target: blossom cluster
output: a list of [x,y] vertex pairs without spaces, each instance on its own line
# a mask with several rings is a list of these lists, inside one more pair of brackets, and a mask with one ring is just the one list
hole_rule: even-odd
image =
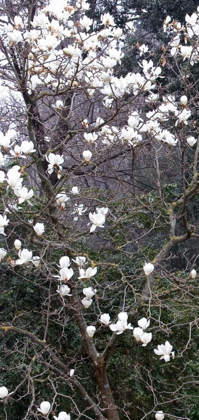
[[[104,326],[109,326],[110,330],[118,335],[122,334],[126,330],[133,330],[133,335],[135,339],[138,343],[142,343],[142,347],[146,347],[148,343],[150,343],[152,339],[152,333],[144,332],[150,325],[150,320],[148,320],[144,317],[138,320],[138,327],[133,327],[128,321],[128,314],[125,312],[120,312],[118,315],[118,320],[115,324],[111,323],[110,315],[108,313],[100,315],[100,321]],[[174,359],[174,352],[172,351],[173,347],[167,340],[164,344],[158,345],[158,349],[154,349],[155,354],[161,356],[160,359],[164,359],[165,362],[169,362],[171,355]],[[87,327],[87,333],[92,339],[96,331],[96,327],[92,325]],[[92,297],[94,292],[90,290]]]
[[183,60],[189,60],[191,65],[196,64],[199,60],[199,53],[197,45],[191,42],[198,38],[199,32],[199,6],[196,11],[192,15],[186,14],[185,19],[185,25],[183,25],[179,22],[172,21],[170,16],[167,16],[164,22],[164,31],[170,34],[173,38],[170,43],[171,51],[171,55],[174,56],[180,55]]
[[[126,77],[115,77],[114,72],[115,65],[120,64],[124,54],[122,50],[124,38],[121,28],[116,28],[113,18],[108,14],[102,15],[101,20],[104,28],[97,33],[91,31],[94,21],[83,14],[89,7],[88,2],[78,2],[74,5],[62,1],[58,8],[53,0],[36,14],[31,24],[33,29],[27,31],[26,24],[21,16],[15,16],[13,24],[9,23],[5,25],[2,35],[7,43],[13,47],[19,43],[24,46],[27,42],[30,46],[30,51],[28,59],[28,88],[30,93],[38,86],[40,90],[44,85],[57,90],[59,96],[63,95],[66,88],[77,89],[86,88],[89,96],[93,96],[97,90],[103,95],[105,108],[111,108],[117,100],[130,93],[136,95],[140,92],[145,92],[149,94],[148,99],[152,101],[158,97],[152,93],[156,86],[156,79],[161,77],[162,69],[160,65],[156,66],[153,61],[144,59],[139,63],[142,74],[130,72]],[[165,103],[157,110],[147,113],[146,117],[148,121],[144,122],[136,110],[129,116],[128,125],[120,130],[114,125],[108,126],[102,118],[98,117],[94,126],[89,127],[89,123],[83,123],[89,130],[83,134],[83,140],[90,144],[97,143],[100,138],[107,146],[119,138],[122,142],[126,141],[131,145],[135,146],[142,141],[143,135],[150,132],[158,139],[172,145],[176,144],[177,140],[170,132],[161,128],[159,122],[165,121],[168,117],[169,112],[175,112],[176,122],[180,121],[186,122],[190,115],[190,111],[177,109],[176,105],[172,105],[171,100],[166,98]],[[49,175],[55,168],[60,178],[64,156],[50,152],[47,156]],[[31,150],[23,141],[21,146],[16,145],[13,153],[19,157],[22,153],[34,153],[34,144]],[[59,99],[52,105],[56,112],[62,112],[65,106],[63,100]],[[83,150],[83,158],[87,163],[92,159],[92,152],[88,150]],[[73,16],[78,8],[79,20],[74,22]],[[148,52],[146,45],[142,50],[143,54]]]
[[[58,279],[61,283],[58,287],[57,292],[63,297],[70,296],[70,287],[66,283],[73,277],[74,273],[73,269],[68,267],[72,264],[68,256],[62,256],[59,261],[59,275],[54,275],[54,277]],[[79,274],[78,279],[83,280],[87,280],[94,276],[97,272],[97,267],[92,268],[92,267],[85,268],[86,263],[86,257],[81,256],[77,256],[76,259],[72,259],[72,262],[78,266]],[[85,296],[82,302],[83,306],[88,309],[92,302],[92,298],[96,292],[96,289],[94,292],[91,287],[82,289]]]

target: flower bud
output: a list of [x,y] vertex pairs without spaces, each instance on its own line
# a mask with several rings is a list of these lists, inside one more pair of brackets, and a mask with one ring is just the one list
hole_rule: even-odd
[[91,160],[92,154],[89,150],[85,150],[82,155],[83,155],[84,160],[87,162],[89,162]]
[[193,279],[195,279],[197,274],[196,270],[194,269],[192,269],[190,273],[190,277]]
[[93,337],[96,331],[96,327],[94,326],[88,326],[86,329],[88,335],[91,339]]
[[143,268],[144,272],[146,276],[150,275],[153,271],[154,269],[154,265],[151,263],[145,263],[144,267]]
[[0,387],[0,398],[2,399],[7,397],[8,395],[8,390],[5,386],[1,386],[3,387]]
[[20,250],[21,248],[22,243],[21,242],[20,240],[16,239],[14,242],[14,248],[15,246],[16,250]]
[[197,139],[196,139],[192,136],[191,136],[187,138],[187,142],[191,148],[192,147],[194,146],[194,145],[197,141]]
[[7,252],[5,249],[1,248],[0,249],[0,263],[2,261],[5,256],[6,256]]
[[110,315],[107,313],[103,314],[102,314],[100,318],[101,323],[107,326],[109,325],[110,321]]
[[161,411],[157,411],[155,415],[155,419],[158,420],[163,420],[164,418],[165,417],[163,412]]
[[184,96],[181,96],[180,100],[180,104],[184,106],[187,105],[188,100],[186,95],[182,95]]
[[40,404],[40,408],[36,409],[44,415],[47,415],[49,412],[51,408],[51,404],[47,401],[44,401]]
[[44,232],[45,231],[44,224],[42,223],[36,223],[33,227],[34,230],[37,235],[37,236],[41,236]]
[[87,299],[86,297],[82,299],[82,303],[86,310],[87,309],[91,306],[91,305],[93,301],[92,299]]

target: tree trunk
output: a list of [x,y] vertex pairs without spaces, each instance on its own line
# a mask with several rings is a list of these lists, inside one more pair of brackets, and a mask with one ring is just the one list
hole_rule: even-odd
[[95,371],[95,375],[98,386],[101,393],[102,402],[104,410],[104,413],[108,420],[120,420],[120,419],[117,407],[115,403],[109,383],[109,381],[106,372],[106,365],[103,356],[100,355],[98,358],[97,366]]

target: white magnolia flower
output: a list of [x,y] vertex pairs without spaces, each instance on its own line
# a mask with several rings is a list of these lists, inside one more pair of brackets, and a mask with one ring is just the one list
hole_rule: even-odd
[[70,292],[70,288],[66,285],[60,285],[62,286],[58,286],[58,290],[57,291],[62,297],[67,296],[71,296]]
[[0,262],[3,260],[7,253],[7,251],[5,249],[1,248],[0,249]]
[[74,195],[76,195],[80,193],[79,188],[80,187],[75,186],[73,188],[72,186],[71,193]]
[[145,44],[141,44],[143,45],[139,46],[140,56],[141,56],[149,50],[148,46],[145,45]]
[[86,297],[82,299],[82,303],[86,310],[87,309],[91,306],[91,305],[93,301],[92,299],[87,299]]
[[75,369],[70,369],[69,375],[70,375],[71,378],[74,374],[75,370]]
[[78,279],[88,279],[94,276],[97,272],[97,267],[91,268],[93,267],[90,267],[85,270],[83,268],[79,268],[79,272],[80,276],[79,275]]
[[105,222],[105,215],[100,212],[96,213],[95,212],[93,213],[89,213],[89,218],[92,223],[92,225],[90,229],[90,233],[91,233],[98,227],[102,228],[105,226],[103,226]]
[[89,300],[95,295],[96,291],[96,289],[94,290],[93,291],[92,287],[86,287],[88,288],[83,288],[83,293],[88,300]]
[[41,27],[46,27],[47,23],[48,25],[48,20],[46,15],[43,13],[39,13],[39,14],[34,16],[34,21],[33,19],[32,25],[34,28]]
[[84,133],[84,137],[87,142],[91,144],[95,142],[96,139],[97,141],[98,135],[95,133]]
[[21,147],[19,145],[15,145],[14,150],[11,150],[10,153],[12,156],[17,157],[25,158],[25,156],[22,156],[22,154]]
[[59,207],[60,205],[63,210],[65,207],[65,203],[71,198],[69,197],[63,192],[56,195],[56,202]]
[[86,119],[84,119],[81,123],[84,128],[88,128],[89,126],[88,120]]
[[20,31],[18,30],[14,30],[13,32],[9,31],[7,34],[7,36],[9,40],[10,46],[11,46],[19,42],[23,41],[22,35]]
[[145,275],[147,275],[147,276],[151,274],[154,270],[154,265],[151,263],[145,263],[144,267],[143,268]]
[[55,105],[51,105],[54,107],[58,109],[62,109],[64,106],[64,104],[62,100],[57,100]]
[[117,39],[122,39],[123,37],[123,30],[121,28],[117,27],[118,28],[113,28],[112,31],[113,36]]
[[29,31],[26,31],[25,33],[26,41],[31,43],[35,41],[39,38],[39,32],[37,30],[33,29]]
[[171,17],[168,15],[165,20],[164,23],[167,24],[171,21]]
[[37,44],[40,50],[43,51],[49,50],[49,51],[56,47],[58,43],[58,38],[57,40],[56,36],[52,36],[49,34],[44,38],[42,38],[38,40]]
[[1,386],[3,387],[0,387],[0,398],[3,399],[7,397],[8,395],[8,390],[5,386]]
[[33,89],[35,89],[37,85],[42,84],[44,83],[41,82],[41,78],[38,77],[38,75],[32,75],[30,81],[32,90]]
[[6,133],[6,134],[10,139],[11,140],[12,140],[16,137],[17,133],[17,132],[14,128],[10,128]]
[[180,39],[179,35],[176,35],[170,44],[171,48],[172,46],[171,51],[171,55],[174,56],[175,56],[176,52],[177,53],[180,43]]
[[59,265],[61,268],[68,267],[70,264],[70,260],[68,256],[64,256],[62,257],[61,257],[59,261]]
[[4,135],[1,131],[0,133],[0,147],[1,145],[4,149],[8,149],[13,145],[9,142],[11,142],[11,139],[9,135]]
[[88,11],[90,9],[90,5],[84,0],[83,0],[81,4],[81,6],[84,11]]
[[192,136],[191,136],[187,138],[187,142],[191,148],[192,147],[194,146],[194,145],[197,141],[197,139],[196,139]]
[[46,158],[47,162],[49,162],[48,166],[48,170],[47,170],[49,174],[52,174],[55,168],[57,171],[58,167],[60,171],[62,170],[62,166],[61,166],[64,161],[64,160],[63,156],[59,155],[55,155],[54,153],[50,153]]
[[63,48],[63,54],[72,59],[72,61],[76,62],[81,55],[81,50],[77,47],[73,45],[68,45],[68,47],[67,48]]
[[86,329],[88,335],[91,339],[93,337],[96,331],[96,327],[94,326],[88,326]]
[[6,215],[3,215],[5,216],[0,215],[0,234],[1,234],[5,235],[4,230],[4,229],[8,224],[9,222],[9,218],[8,220]]
[[15,24],[15,25],[17,28],[18,29],[22,28],[23,26],[22,18],[19,16],[15,16],[14,20]]
[[102,314],[100,317],[100,319],[101,323],[107,326],[110,324],[110,316],[107,312],[106,314]]
[[190,277],[193,279],[195,279],[197,274],[196,270],[194,269],[192,269],[190,273]]
[[190,26],[193,26],[191,25],[195,26],[197,19],[197,15],[198,14],[194,13],[190,16],[187,14],[186,13],[185,20]]
[[32,251],[28,251],[27,249],[22,249],[24,250],[20,250],[18,254],[19,258],[20,259],[16,260],[16,265],[20,265],[27,264],[32,258]]
[[143,329],[139,327],[135,327],[137,328],[134,328],[133,333],[133,335],[137,342],[140,342],[141,340],[141,338],[144,333]]
[[93,20],[89,18],[85,15],[84,15],[82,19],[81,17],[79,22],[82,28],[84,28],[88,31],[93,22]]
[[189,119],[191,115],[191,111],[184,108],[182,112],[178,115],[178,119],[176,123],[177,126],[178,124],[179,123],[185,123],[183,124],[187,125],[187,120]]
[[57,416],[53,416],[55,420],[69,420],[71,419],[70,414],[67,414],[67,413],[63,411],[59,413],[58,418]]
[[129,142],[129,144],[134,144],[130,141],[134,138],[136,138],[136,133],[134,129],[135,128],[133,128],[129,126],[130,127],[124,128],[121,130],[121,135],[124,139],[125,140]]
[[109,326],[111,330],[111,331],[116,332],[117,335],[121,334],[127,329],[132,329],[134,328],[130,325],[132,324],[127,324],[128,316],[129,315],[125,312],[120,312],[118,315],[118,320],[116,324],[110,324]]
[[73,275],[74,273],[72,268],[68,269],[67,267],[63,267],[59,272],[59,276],[55,275],[57,276],[53,276],[56,277],[60,280],[63,281],[67,282],[66,281],[70,280],[70,279]]
[[15,196],[16,195],[18,198],[18,203],[21,204],[26,201],[30,204],[31,204],[29,200],[32,198],[34,193],[33,194],[33,189],[32,189],[28,191],[28,189],[24,186],[25,187],[14,189]]
[[87,208],[84,208],[84,204],[79,204],[79,205],[75,203],[74,210],[75,211],[71,214],[76,214],[78,215],[74,217],[74,221],[77,221],[79,217],[80,216],[81,216],[86,212]]
[[14,189],[17,188],[21,188],[22,180],[22,178],[20,178],[21,173],[20,172],[20,166],[16,165],[10,169],[8,170],[7,175],[7,181],[9,186]]
[[21,242],[20,240],[16,239],[14,242],[14,248],[15,246],[16,250],[20,250],[21,248],[22,243]]
[[193,47],[191,46],[180,46],[181,54],[183,58],[183,60],[184,60],[191,57],[193,49]]
[[80,267],[83,267],[86,263],[86,257],[82,256],[77,256],[75,260],[73,258],[72,261]]
[[115,25],[113,17],[108,13],[105,13],[105,14],[101,16],[101,20],[105,27],[109,26],[113,26]]
[[138,320],[138,324],[140,328],[141,327],[144,331],[150,324],[150,320],[147,320],[144,316],[142,319]]
[[[97,117],[95,124],[96,127],[98,127],[105,122],[101,117]],[[104,128],[103,126],[102,130]],[[102,79],[102,74],[101,77]],[[107,125],[106,127],[108,128]]]
[[133,129],[137,128],[138,124],[139,126],[140,119],[139,114],[136,112],[134,112],[130,117],[129,115],[128,122],[128,126],[132,128]]
[[89,150],[84,150],[82,154],[85,161],[88,162],[91,160],[92,154]]
[[[178,144],[178,139],[176,139],[170,132],[169,134],[162,138],[162,141],[166,143],[170,146],[176,146],[177,142]],[[157,140],[158,138],[159,137],[161,136],[156,136]]]
[[28,141],[26,140],[22,142],[21,145],[21,152],[26,155],[33,153],[37,150],[35,148],[34,150],[34,145],[32,141]]
[[104,215],[104,216],[108,213],[109,209],[108,207],[103,207],[101,208],[97,207],[96,210],[96,212]]
[[43,401],[40,405],[40,406],[41,407],[36,409],[44,415],[47,415],[49,412],[51,408],[51,404],[47,401]]
[[38,256],[34,256],[32,259],[33,266],[34,265],[37,269],[40,265],[40,257]]
[[34,230],[38,237],[39,236],[40,236],[44,233],[45,229],[44,224],[42,223],[37,222],[33,227]]
[[143,347],[147,346],[147,345],[152,339],[152,333],[148,333],[144,332],[140,338],[141,338],[141,342],[143,343],[142,345]]
[[161,411],[157,411],[155,415],[155,419],[158,420],[163,420],[165,417],[164,413]]
[[158,349],[154,349],[155,354],[158,354],[156,355],[161,356],[159,360],[164,359],[166,363],[170,361],[170,357],[174,358],[174,352],[172,352],[173,346],[167,341],[166,340],[165,344],[158,345]]

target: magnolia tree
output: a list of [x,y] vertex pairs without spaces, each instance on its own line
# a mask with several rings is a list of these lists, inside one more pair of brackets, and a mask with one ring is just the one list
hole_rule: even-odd
[[[134,27],[128,23],[124,32],[115,26],[114,19],[108,14],[101,15],[101,30],[95,31],[95,22],[86,16],[89,6],[86,1],[53,1],[3,2],[1,13],[1,88],[2,92],[0,146],[0,186],[2,195],[0,220],[1,302],[3,318],[0,327],[2,342],[1,349],[2,367],[0,393],[2,418],[71,420],[78,419],[118,420],[127,419],[189,419],[196,400],[194,396],[198,384],[190,354],[198,361],[193,339],[197,322],[197,251],[189,249],[198,237],[197,217],[193,220],[193,207],[197,205],[199,185],[198,161],[197,80],[199,12],[186,16],[186,27],[166,17],[163,28],[168,35],[168,46],[163,46],[161,57],[154,56],[145,44],[138,46],[140,72],[129,72],[125,77],[117,77],[125,48],[125,37]],[[175,257],[181,247],[184,260],[181,271]],[[178,90],[173,83],[173,74],[178,81]]]

